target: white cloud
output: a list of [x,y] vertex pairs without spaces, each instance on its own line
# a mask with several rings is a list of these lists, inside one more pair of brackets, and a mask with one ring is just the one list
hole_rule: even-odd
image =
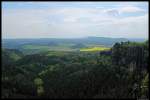
[[132,13],[139,12],[143,12],[144,10],[138,7],[132,6],[125,6],[127,7],[123,7],[119,9],[119,12],[122,13]]
[[109,16],[113,16],[114,17],[119,16],[119,11],[116,9],[107,9],[103,11],[109,15]]
[[99,31],[100,32],[95,35],[102,34],[104,34],[104,36],[122,37],[139,38],[148,38],[148,16],[146,13],[146,15],[134,17],[131,17],[119,19],[115,19],[111,22],[107,23],[105,23],[102,25],[100,24],[96,26],[93,27],[95,27],[95,31]]
[[143,11],[138,8],[133,7],[129,6],[131,7],[126,7],[110,9],[90,8],[74,8],[76,7],[68,8],[38,9],[25,9],[3,10],[2,13],[2,36],[5,38],[17,38],[24,37],[22,38],[34,37],[32,38],[39,37],[74,37],[93,36],[109,36],[116,37],[114,36],[121,37],[147,37],[148,35],[148,14],[135,17],[133,16],[131,17],[119,18],[119,10],[121,13],[130,12],[134,12]]
[[111,16],[119,16],[119,14],[124,14],[130,13],[134,14],[132,13],[136,14],[135,13],[145,12],[145,10],[139,7],[137,7],[132,5],[129,5],[125,6],[119,6],[115,8],[107,9],[104,10],[104,12]]

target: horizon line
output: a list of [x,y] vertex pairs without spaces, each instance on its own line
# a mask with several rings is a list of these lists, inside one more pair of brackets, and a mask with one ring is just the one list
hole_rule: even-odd
[[45,37],[39,37],[35,38],[33,37],[21,38],[23,37],[15,38],[0,38],[3,39],[74,39],[87,38],[97,37],[98,38],[118,38],[131,39],[150,39],[148,37],[146,38],[140,38],[134,37],[136,38],[132,37],[109,37],[101,36],[103,37],[97,36],[86,36],[84,37],[47,37],[49,38]]

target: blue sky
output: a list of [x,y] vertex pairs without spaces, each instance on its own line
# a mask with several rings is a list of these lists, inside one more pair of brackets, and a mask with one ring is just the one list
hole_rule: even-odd
[[91,36],[106,37],[114,37],[137,38],[148,38],[148,2],[2,2],[2,38],[58,38],[74,38]]

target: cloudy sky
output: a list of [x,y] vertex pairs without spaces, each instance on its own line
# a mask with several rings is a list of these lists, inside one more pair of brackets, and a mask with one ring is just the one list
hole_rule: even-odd
[[148,38],[148,2],[2,2],[2,38],[74,38],[91,36],[106,37],[113,37],[136,38]]

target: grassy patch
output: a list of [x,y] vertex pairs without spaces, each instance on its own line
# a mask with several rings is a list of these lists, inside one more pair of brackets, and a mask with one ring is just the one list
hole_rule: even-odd
[[24,44],[23,49],[49,49],[49,46],[39,45],[25,45]]
[[16,61],[17,60],[21,58],[20,56],[14,53],[12,53],[11,52],[10,57]]
[[46,55],[49,56],[62,56],[67,55],[71,52],[61,51],[48,51]]
[[38,50],[43,51],[41,50],[46,51],[72,51],[76,50],[71,48],[72,47],[68,47],[71,45],[65,45],[61,44],[61,45],[54,46],[50,46],[38,45],[25,45],[24,44],[23,49],[30,50]]

